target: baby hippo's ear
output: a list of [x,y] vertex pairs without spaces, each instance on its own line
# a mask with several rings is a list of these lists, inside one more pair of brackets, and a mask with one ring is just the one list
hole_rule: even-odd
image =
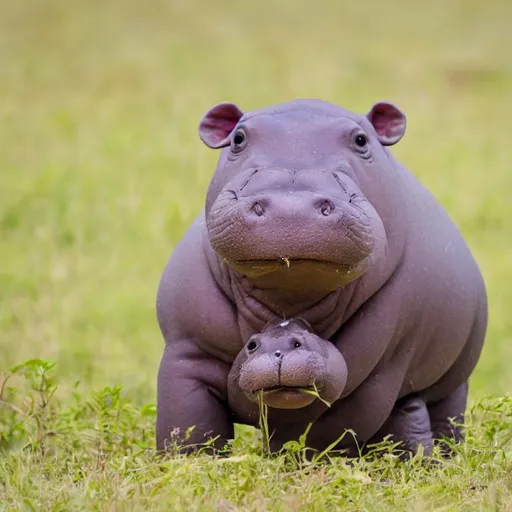
[[199,125],[199,135],[202,141],[209,147],[215,149],[221,148],[229,145],[229,135],[237,124],[243,115],[243,113],[234,103],[225,102],[217,105],[208,110],[203,117]]
[[384,102],[380,102],[375,104],[366,116],[373,126],[377,134],[378,139],[382,145],[387,146],[396,144],[404,135],[406,128],[406,117],[397,107],[390,103]]
[[308,332],[313,333],[313,329],[311,325],[305,320],[301,318],[295,318],[292,322],[296,324]]

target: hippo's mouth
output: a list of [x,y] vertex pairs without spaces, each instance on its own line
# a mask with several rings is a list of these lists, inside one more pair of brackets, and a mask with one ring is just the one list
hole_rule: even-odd
[[317,259],[297,258],[283,256],[275,259],[231,260],[225,259],[226,263],[231,267],[243,274],[249,274],[253,277],[258,277],[277,272],[281,274],[292,274],[299,275],[303,273],[307,274],[313,270],[317,274],[325,274],[332,277],[337,275],[340,278],[346,278],[350,280],[357,278],[365,272],[368,262],[368,257],[354,265],[353,265]]
[[318,389],[310,385],[303,386],[272,386],[253,391],[252,398],[256,402],[260,396],[263,403],[269,407],[279,409],[297,409],[305,407],[309,405],[315,401],[317,397]]
[[315,387],[313,385],[297,386],[290,386],[279,385],[275,386],[272,386],[259,389],[253,391],[252,393],[256,395],[260,393],[269,394],[274,392],[287,391],[295,391],[304,393],[313,392],[315,391]]
[[318,259],[310,258],[281,257],[274,259],[256,259],[238,260],[234,262],[239,264],[246,265],[260,266],[277,265],[283,266],[289,269],[292,265],[303,264],[315,264],[326,265],[334,268],[350,270],[351,266]]

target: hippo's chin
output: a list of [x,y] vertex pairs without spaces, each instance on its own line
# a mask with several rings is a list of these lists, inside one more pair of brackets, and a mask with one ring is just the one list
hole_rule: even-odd
[[263,286],[265,281],[276,284],[285,281],[289,283],[302,283],[314,280],[321,287],[328,289],[334,289],[349,283],[364,274],[367,270],[369,257],[354,265],[349,265],[312,259],[296,259],[283,257],[279,260],[255,260],[233,261],[225,260],[228,265],[235,270],[253,280],[258,280]]
[[258,400],[258,394],[261,393],[263,403],[269,407],[279,409],[297,409],[305,407],[309,405],[315,401],[316,397],[314,394],[308,392],[309,389],[313,390],[309,386],[304,388],[296,387],[280,386],[261,390],[252,394],[254,399]]

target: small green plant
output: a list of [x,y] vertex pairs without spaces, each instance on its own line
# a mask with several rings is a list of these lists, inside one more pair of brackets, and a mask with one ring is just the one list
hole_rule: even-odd
[[330,408],[332,404],[327,401],[321,397],[320,393],[315,383],[314,382],[312,388],[305,387],[303,388],[299,388],[299,389],[302,393],[311,395],[315,397],[323,403],[328,407]]
[[262,436],[262,443],[263,453],[267,454],[271,454],[270,441],[270,434],[268,420],[268,406],[264,402],[263,396],[263,392],[261,390],[257,396],[258,400],[259,412],[259,426]]
[[[57,385],[53,372],[55,363],[38,359],[33,359],[13,367],[4,375],[0,377],[0,421],[1,443],[0,448],[4,451],[18,449],[44,452],[53,446],[63,443],[71,447],[86,443],[94,454],[100,458],[113,446],[125,450],[147,450],[153,445],[153,421],[157,410],[153,404],[148,404],[138,408],[122,397],[121,387],[106,387],[84,398],[75,390],[72,403],[62,408],[56,397]],[[14,381],[18,382],[16,386],[8,385]]]
[[[53,416],[55,412],[50,403],[56,391],[57,387],[51,373],[55,363],[38,359],[32,359],[11,368],[7,374],[0,376],[0,413],[7,420],[0,423],[2,436],[0,447],[6,448],[16,443],[25,443],[24,448],[35,447],[41,444],[47,436],[53,435],[52,426]],[[16,377],[22,378],[29,393],[20,401],[18,389],[8,385],[11,380]]]

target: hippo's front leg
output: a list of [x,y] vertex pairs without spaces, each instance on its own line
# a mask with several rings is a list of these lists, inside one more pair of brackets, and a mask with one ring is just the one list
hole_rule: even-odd
[[428,456],[432,450],[432,436],[431,425],[427,406],[423,399],[417,396],[407,396],[397,401],[390,415],[384,424],[380,429],[370,440],[367,445],[382,442],[388,435],[390,441],[394,443],[401,443],[396,447],[400,451],[410,452],[413,454],[417,453],[421,445],[423,449],[423,453]]
[[460,443],[464,436],[463,425],[468,393],[468,383],[466,382],[460,386],[450,395],[433,403],[428,403],[428,408],[430,419],[434,444],[438,445],[442,454],[448,456],[452,453],[452,447],[445,441],[450,440],[455,443]]
[[443,440],[450,439],[457,443],[462,439],[463,435],[460,423],[463,421],[467,398],[468,386],[465,382],[452,394],[436,402],[427,404],[420,396],[408,396],[401,399],[396,403],[391,414],[379,431],[367,444],[378,443],[389,435],[392,442],[400,442],[398,449],[416,453],[421,445],[423,449],[423,453],[427,456],[431,454],[434,442],[440,444],[442,453],[449,454],[451,450]]
[[[212,447],[220,450],[229,438],[233,437],[234,428],[227,404],[227,381],[230,365],[205,353],[190,340],[168,342],[161,361],[158,378],[157,450],[165,450],[171,438],[177,440],[183,447],[183,451],[191,451],[198,448],[212,438],[217,438]],[[190,427],[194,427],[189,437],[185,439],[184,435]]]

